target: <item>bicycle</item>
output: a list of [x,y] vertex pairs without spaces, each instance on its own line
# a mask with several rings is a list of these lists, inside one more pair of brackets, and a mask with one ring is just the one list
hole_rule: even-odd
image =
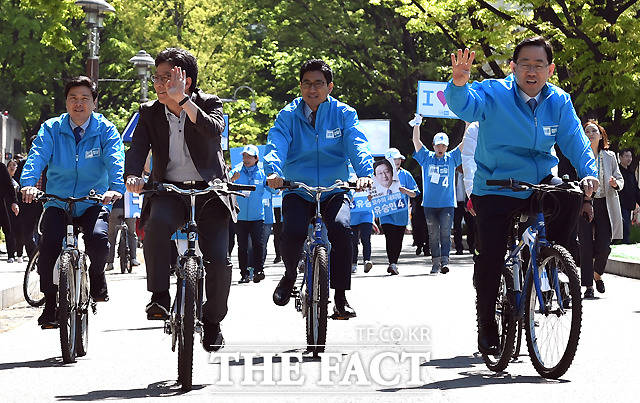
[[[556,379],[566,373],[576,354],[581,329],[582,307],[579,279],[574,261],[565,247],[547,242],[543,210],[543,199],[546,194],[552,192],[582,193],[577,183],[566,182],[560,185],[535,185],[515,180],[503,180],[487,180],[488,186],[498,186],[515,191],[533,190],[533,201],[536,208],[535,222],[525,230],[518,244],[518,222],[524,222],[518,214],[514,217],[509,238],[509,246],[502,272],[500,286],[496,304],[496,316],[500,337],[499,353],[494,356],[483,354],[483,359],[488,368],[496,372],[503,371],[519,350],[519,339],[516,344],[516,333],[520,339],[521,327],[524,327],[528,352],[535,369],[542,377]],[[525,273],[521,254],[527,247],[530,255]],[[569,330],[565,338],[565,328]]]
[[86,356],[88,349],[88,310],[90,306],[94,315],[97,311],[96,304],[89,295],[88,270],[86,262],[87,256],[85,252],[78,247],[78,235],[81,229],[78,225],[73,224],[72,210],[76,203],[86,201],[102,202],[103,196],[92,191],[89,195],[78,198],[71,197],[65,198],[52,194],[40,192],[35,199],[35,201],[43,202],[56,200],[65,203],[66,227],[66,234],[63,240],[61,252],[54,268],[53,278],[54,284],[58,285],[58,307],[57,314],[63,363],[72,363],[76,361],[76,357]]
[[300,182],[285,181],[281,189],[287,189],[291,190],[301,188],[305,190],[316,201],[316,210],[315,215],[310,221],[308,234],[303,247],[303,254],[298,266],[298,272],[304,273],[302,278],[294,287],[292,291],[296,309],[306,320],[307,352],[311,352],[316,359],[325,349],[327,327],[330,267],[329,255],[331,247],[327,234],[327,230],[320,211],[320,200],[322,194],[338,189],[349,190],[355,189],[355,185],[347,182],[339,181],[328,187],[312,187]]
[[118,256],[120,264],[121,272],[123,274],[128,273],[132,273],[132,269],[133,267],[132,262],[133,258],[133,254],[130,249],[129,244],[129,239],[128,226],[124,218],[122,218],[120,223],[116,227],[116,231],[118,238]]
[[227,183],[217,179],[205,189],[182,189],[173,184],[165,183],[154,184],[152,190],[143,190],[140,194],[151,193],[163,193],[174,192],[180,195],[189,196],[190,200],[189,218],[180,231],[187,235],[187,248],[178,258],[178,266],[176,272],[176,295],[171,310],[169,319],[164,322],[164,333],[172,335],[172,351],[175,352],[177,343],[178,349],[178,380],[183,391],[190,391],[192,387],[192,379],[194,332],[200,333],[201,341],[203,336],[202,314],[204,291],[204,279],[205,275],[202,257],[198,253],[196,246],[198,228],[195,220],[196,196],[214,192],[220,195],[227,195],[231,194],[244,197],[243,190],[254,191],[256,186]]
[[40,276],[38,270],[39,248],[38,246],[30,258],[25,271],[23,282],[23,292],[26,302],[33,307],[39,307],[43,305],[45,301],[45,297],[40,288]]

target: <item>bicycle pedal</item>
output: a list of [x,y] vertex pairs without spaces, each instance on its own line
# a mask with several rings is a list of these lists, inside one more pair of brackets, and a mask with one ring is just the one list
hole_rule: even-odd
[[171,326],[170,322],[169,321],[165,321],[164,326],[164,333],[170,335],[172,333]]
[[90,305],[91,305],[91,309],[93,314],[96,315],[97,313],[97,303],[94,301],[92,301]]

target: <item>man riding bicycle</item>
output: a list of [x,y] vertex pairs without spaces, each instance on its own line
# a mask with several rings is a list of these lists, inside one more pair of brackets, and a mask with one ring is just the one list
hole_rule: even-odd
[[[490,179],[514,179],[537,184],[551,176],[551,170],[559,161],[552,151],[555,142],[579,173],[587,198],[598,188],[597,169],[594,156],[568,94],[548,81],[555,69],[551,45],[542,37],[527,38],[515,47],[510,67],[513,74],[505,79],[468,83],[475,52],[458,50],[457,55],[451,54],[453,75],[444,92],[448,105],[457,116],[468,122],[479,121],[479,130],[475,155],[477,170],[474,177],[472,200],[477,217],[478,253],[474,269],[474,284],[477,292],[478,346],[482,354],[497,354],[499,346],[498,328],[495,319],[495,306],[506,249],[509,220],[516,212],[528,210],[530,192],[519,192],[487,186],[486,181]],[[590,204],[580,206],[581,200],[568,194],[558,194],[546,199],[545,210],[556,210],[555,219],[547,223],[548,239],[566,247],[580,211],[590,212]]]
[[[337,180],[347,180],[349,176],[348,165],[349,160],[358,176],[357,185],[359,189],[372,186],[373,160],[366,137],[359,128],[357,114],[354,109],[329,95],[333,88],[333,72],[326,62],[319,60],[309,60],[301,66],[299,77],[302,97],[297,98],[280,111],[268,135],[264,164],[268,185],[274,189],[283,186],[283,179],[302,182],[310,186],[331,186]],[[348,319],[357,315],[346,299],[345,290],[350,289],[352,257],[349,196],[343,191],[338,190],[322,196],[321,212],[327,227],[329,240],[331,244],[330,261],[330,285],[334,290],[334,319]],[[310,220],[315,211],[315,204],[311,196],[301,190],[285,191],[282,204],[283,224],[281,251],[286,271],[274,292],[273,299],[277,305],[283,306],[288,304],[297,274],[297,269]]]
[[[134,133],[131,147],[127,153],[125,171],[127,190],[138,194],[143,188],[144,180],[140,177],[150,148],[153,155],[153,164],[150,181],[170,183],[182,189],[203,189],[216,178],[227,181],[227,171],[221,146],[221,136],[225,126],[221,100],[216,96],[205,93],[197,87],[197,59],[184,49],[168,48],[159,53],[155,60],[156,71],[153,80],[158,99],[141,105],[139,121]],[[237,207],[234,197],[218,197],[214,192],[196,199],[196,220],[199,230],[198,243],[203,255],[206,276],[205,285],[207,299],[203,313],[203,346],[208,352],[220,349],[224,341],[219,325],[226,315],[231,279],[231,265],[228,258],[228,227],[230,218],[236,221]],[[176,194],[155,194],[144,198],[141,221],[145,228],[144,251],[147,273],[147,289],[152,292],[151,300],[145,308],[149,320],[163,320],[168,318],[170,309],[169,278],[172,250],[170,237],[188,218],[187,204]]]
[[[120,198],[124,190],[123,174],[124,168],[123,144],[116,127],[101,114],[93,112],[96,107],[97,87],[88,77],[79,76],[71,79],[65,86],[66,113],[44,122],[33,142],[21,175],[22,195],[26,203],[31,203],[40,190],[35,187],[44,168],[48,166],[46,192],[62,197],[84,197],[92,190],[103,195],[103,206],[90,202],[77,203],[73,212],[73,222],[83,228],[86,251],[91,261],[89,272],[91,298],[97,302],[109,300],[104,268],[108,252],[108,227],[109,203]],[[40,245],[39,269],[41,290],[45,296],[45,308],[38,321],[42,328],[56,328],[56,299],[57,287],[53,282],[53,268],[61,249],[66,229],[66,216],[62,202],[52,201],[46,203],[41,223],[42,235]]]

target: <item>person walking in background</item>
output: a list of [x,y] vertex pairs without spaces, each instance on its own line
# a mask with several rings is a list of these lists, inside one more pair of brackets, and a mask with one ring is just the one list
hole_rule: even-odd
[[[404,233],[409,220],[409,211],[407,207],[406,211],[403,210],[395,213],[379,217],[386,241],[386,251],[389,265],[386,271],[392,275],[398,275],[399,273],[397,266],[398,260],[401,252]],[[410,202],[410,198],[414,198],[418,193],[418,187],[412,175],[406,170],[401,168],[401,164],[405,157],[395,148],[390,148],[385,154],[385,160],[394,162],[399,182],[399,192],[403,194],[402,199],[404,205],[408,207]]]
[[[8,257],[7,263],[12,263],[13,262],[22,263],[23,262],[22,257],[25,244],[25,237],[23,233],[23,229],[20,223],[22,217],[20,215],[8,214],[10,229],[5,235],[5,240],[7,245]],[[17,180],[16,173],[18,165],[18,160],[12,159],[7,162],[7,169],[10,176],[12,185],[17,195],[19,191],[20,186]],[[21,197],[17,197],[19,207],[21,207]],[[10,245],[14,245],[11,248]]]
[[584,131],[591,143],[591,147],[596,159],[598,170],[598,178],[600,185],[593,197],[584,199],[593,204],[593,214],[587,217],[581,215],[578,225],[578,232],[581,268],[581,284],[586,287],[584,294],[585,299],[594,298],[593,283],[594,279],[599,293],[605,293],[605,285],[602,279],[610,251],[611,239],[622,239],[622,218],[618,193],[625,185],[617,163],[615,154],[609,150],[608,138],[605,129],[594,120],[588,120],[584,125]]
[[367,211],[359,212],[351,212],[350,220],[352,232],[352,246],[353,250],[352,261],[352,273],[356,273],[357,269],[358,255],[359,257],[358,246],[359,242],[362,243],[362,251],[364,268],[364,272],[368,273],[371,269],[373,265],[371,259],[371,237],[373,230],[374,215],[372,210],[370,207]]
[[631,214],[640,204],[640,189],[634,173],[630,167],[633,157],[630,149],[624,149],[620,154],[620,161],[619,168],[624,181],[624,186],[619,192],[621,211],[623,223],[623,227],[622,244],[631,244],[629,239],[631,223]]
[[418,256],[422,253],[426,256],[430,256],[430,253],[428,239],[428,232],[426,220],[424,213],[424,209],[422,206],[422,200],[423,196],[420,184],[423,181],[419,180],[418,182],[418,193],[415,198],[411,198],[411,212],[410,216],[413,240],[414,240],[413,244],[416,248],[415,254]]
[[[281,205],[278,205],[278,207],[274,206],[273,208],[274,218],[274,222],[272,226],[274,248],[275,252],[275,257],[273,261],[274,264],[281,262],[280,241],[281,234],[282,228],[282,216]],[[281,192],[278,192],[280,202],[281,204]],[[274,200],[272,198],[272,205]]]
[[452,151],[446,152],[450,141],[445,133],[437,133],[433,139],[434,151],[428,151],[420,139],[420,126],[422,119],[418,114],[413,121],[413,142],[415,149],[414,158],[422,167],[423,185],[424,193],[423,202],[429,233],[429,240],[432,259],[432,274],[440,272],[444,274],[448,272],[449,256],[451,244],[451,231],[455,202],[455,181],[454,176],[456,167],[462,163],[461,157],[462,143]]
[[273,193],[269,192],[265,192],[262,201],[264,212],[263,239],[263,256],[261,264],[263,268],[266,260],[267,253],[267,249],[268,241],[271,235],[274,222]]
[[[126,223],[127,227],[129,249],[131,254],[131,266],[139,266],[140,264],[137,259],[137,246],[138,240],[136,232],[136,218],[125,218],[125,200],[124,197],[117,200],[113,205],[112,210],[109,216],[108,228],[109,250],[105,271],[113,270],[114,266],[113,267],[116,244],[117,226],[119,225],[124,221]],[[122,255],[120,258],[124,258]]]
[[[250,237],[253,252],[251,260],[253,264],[254,271],[253,282],[257,283],[264,279],[263,263],[265,243],[263,239],[264,229],[264,218],[263,197],[265,190],[266,176],[263,170],[257,165],[259,160],[258,148],[254,145],[246,145],[242,152],[243,162],[232,169],[229,173],[230,181],[235,183],[253,185],[257,188],[253,191],[245,191],[246,197],[238,197],[239,212],[237,222],[235,226],[238,244],[238,257],[241,274],[240,283],[246,283],[250,281],[248,246]],[[269,187],[268,192],[274,192]]]

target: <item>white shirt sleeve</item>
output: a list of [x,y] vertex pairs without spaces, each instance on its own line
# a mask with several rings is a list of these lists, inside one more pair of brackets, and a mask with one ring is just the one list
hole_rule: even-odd
[[473,185],[474,175],[477,168],[474,157],[477,144],[477,139],[479,127],[479,122],[473,122],[467,128],[464,135],[464,147],[462,153],[462,164],[464,175],[464,182],[466,194],[470,197],[473,189]]

